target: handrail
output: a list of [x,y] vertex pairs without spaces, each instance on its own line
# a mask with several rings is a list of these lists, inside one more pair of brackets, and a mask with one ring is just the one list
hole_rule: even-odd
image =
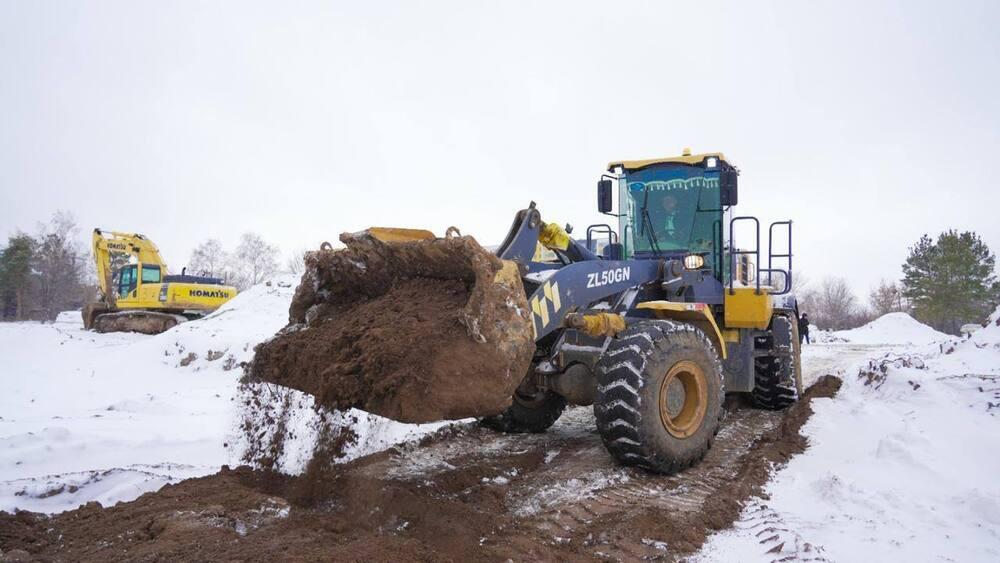
[[[775,295],[782,295],[790,292],[792,285],[792,273],[793,269],[792,262],[792,220],[777,221],[770,224],[769,229],[768,262],[769,281],[770,283],[770,273],[776,271],[785,274],[785,286],[782,291]],[[773,253],[774,231],[775,226],[787,226],[788,235],[787,240],[787,253],[777,254]],[[773,262],[774,258],[787,258],[787,270],[773,268]]]
[[608,232],[609,244],[614,244],[618,242],[618,235],[609,224],[594,224],[589,226],[588,227],[586,233],[587,237],[586,239],[588,251],[595,252],[597,251],[591,246],[593,241],[592,236],[593,233],[601,233]]
[[[713,239],[712,241],[715,251],[713,272],[718,278],[720,282],[724,282],[723,275],[724,250],[723,245],[724,234],[721,219],[716,219],[713,223],[712,227],[713,231],[712,235]],[[718,236],[718,242],[715,241]]]
[[[738,216],[730,219],[729,229],[730,233],[729,241],[730,247],[729,274],[729,289],[730,295],[735,295],[734,282],[735,279],[734,272],[735,256],[752,255],[756,257],[755,265],[760,263],[760,250],[759,246],[760,224],[759,220],[753,216]],[[734,224],[739,221],[748,221],[753,221],[755,228],[755,246],[753,250],[737,250],[736,247],[734,233]],[[756,275],[756,288],[755,293],[760,295],[760,276]]]

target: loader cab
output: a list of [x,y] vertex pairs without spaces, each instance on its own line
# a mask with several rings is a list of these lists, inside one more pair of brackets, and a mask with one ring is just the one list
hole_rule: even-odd
[[[617,256],[612,259],[660,259],[681,261],[686,270],[699,270],[724,285],[760,285],[761,281],[771,286],[768,290],[776,294],[788,293],[791,283],[791,221],[782,221],[770,224],[766,252],[762,256],[760,225],[756,217],[734,215],[732,211],[738,200],[738,170],[720,153],[691,154],[686,148],[681,156],[647,160],[611,162],[598,185],[598,211],[617,218],[617,233],[608,233],[609,247]],[[742,249],[734,239],[735,226],[752,231],[748,237],[741,236]],[[787,227],[787,252],[774,234]],[[613,198],[618,193],[618,212],[612,214]],[[787,264],[787,268],[778,268],[776,263]]]
[[612,163],[608,168],[615,176],[606,175],[599,190],[599,201],[602,212],[609,213],[613,191],[617,191],[619,204],[617,232],[620,242],[620,254],[625,259],[686,259],[689,264],[708,270],[720,281],[724,278],[722,250],[725,245],[724,215],[737,200],[736,171],[720,153],[693,155],[687,152],[682,157]]

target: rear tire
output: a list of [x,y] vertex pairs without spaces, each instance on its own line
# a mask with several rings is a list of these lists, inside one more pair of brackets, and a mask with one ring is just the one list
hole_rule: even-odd
[[666,474],[675,473],[699,462],[709,449],[723,417],[724,390],[718,353],[701,331],[689,324],[671,321],[647,321],[631,325],[611,342],[597,364],[598,386],[594,406],[598,429],[607,450],[620,463]]
[[481,419],[480,423],[487,428],[506,433],[540,433],[545,431],[556,422],[566,407],[566,401],[562,396],[547,391],[536,397],[523,397],[516,392],[511,405],[501,414]]
[[755,358],[755,385],[752,395],[753,401],[756,407],[771,410],[781,410],[796,402],[803,392],[801,368],[801,344],[799,340],[797,322],[791,318],[792,346],[792,380],[791,384],[781,381],[781,363],[780,358],[773,356],[764,356]]

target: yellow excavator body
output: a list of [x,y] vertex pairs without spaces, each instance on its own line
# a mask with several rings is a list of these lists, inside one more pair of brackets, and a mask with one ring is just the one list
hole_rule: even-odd
[[[84,328],[105,332],[128,331],[150,333],[163,332],[185,319],[204,315],[218,308],[239,293],[235,287],[224,284],[220,279],[200,276],[180,275],[171,276],[155,244],[143,235],[95,229],[93,235],[93,251],[98,274],[99,300],[83,307]],[[120,262],[117,267],[112,264],[116,259]]]

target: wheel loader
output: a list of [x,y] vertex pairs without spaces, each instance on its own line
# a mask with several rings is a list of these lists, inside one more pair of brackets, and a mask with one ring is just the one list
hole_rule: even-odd
[[[791,220],[769,224],[767,254],[760,253],[760,220],[736,213],[738,171],[721,153],[693,154],[687,149],[678,157],[612,162],[597,184],[597,208],[614,222],[588,226],[585,239],[576,240],[558,223],[545,221],[534,203],[518,212],[506,238],[492,255],[464,237],[437,238],[427,231],[375,228],[342,236],[346,249],[327,248],[307,255],[307,267],[290,312],[291,325],[258,348],[248,375],[314,394],[318,401],[336,408],[352,406],[408,422],[475,416],[486,426],[505,432],[543,432],[557,420],[567,405],[593,405],[598,430],[609,453],[620,463],[663,473],[680,471],[702,459],[720,426],[725,393],[746,393],[762,408],[781,410],[802,394],[796,303],[790,292],[792,277]],[[418,279],[436,280],[437,288],[458,279],[470,288],[465,306],[451,314],[428,320],[426,312],[410,312],[391,292]],[[430,322],[432,332],[392,331]],[[364,316],[373,311],[391,320],[382,326]],[[343,327],[365,327],[343,336]],[[483,389],[501,400],[483,400]],[[324,363],[324,353],[337,355]]]
[[93,229],[92,248],[96,265],[99,293],[97,301],[85,304],[82,313],[84,327],[99,332],[139,332],[149,334],[161,333],[186,320],[197,318],[215,310],[237,294],[237,288],[227,285],[219,278],[183,274],[170,276],[156,245],[146,237],[140,234]]

